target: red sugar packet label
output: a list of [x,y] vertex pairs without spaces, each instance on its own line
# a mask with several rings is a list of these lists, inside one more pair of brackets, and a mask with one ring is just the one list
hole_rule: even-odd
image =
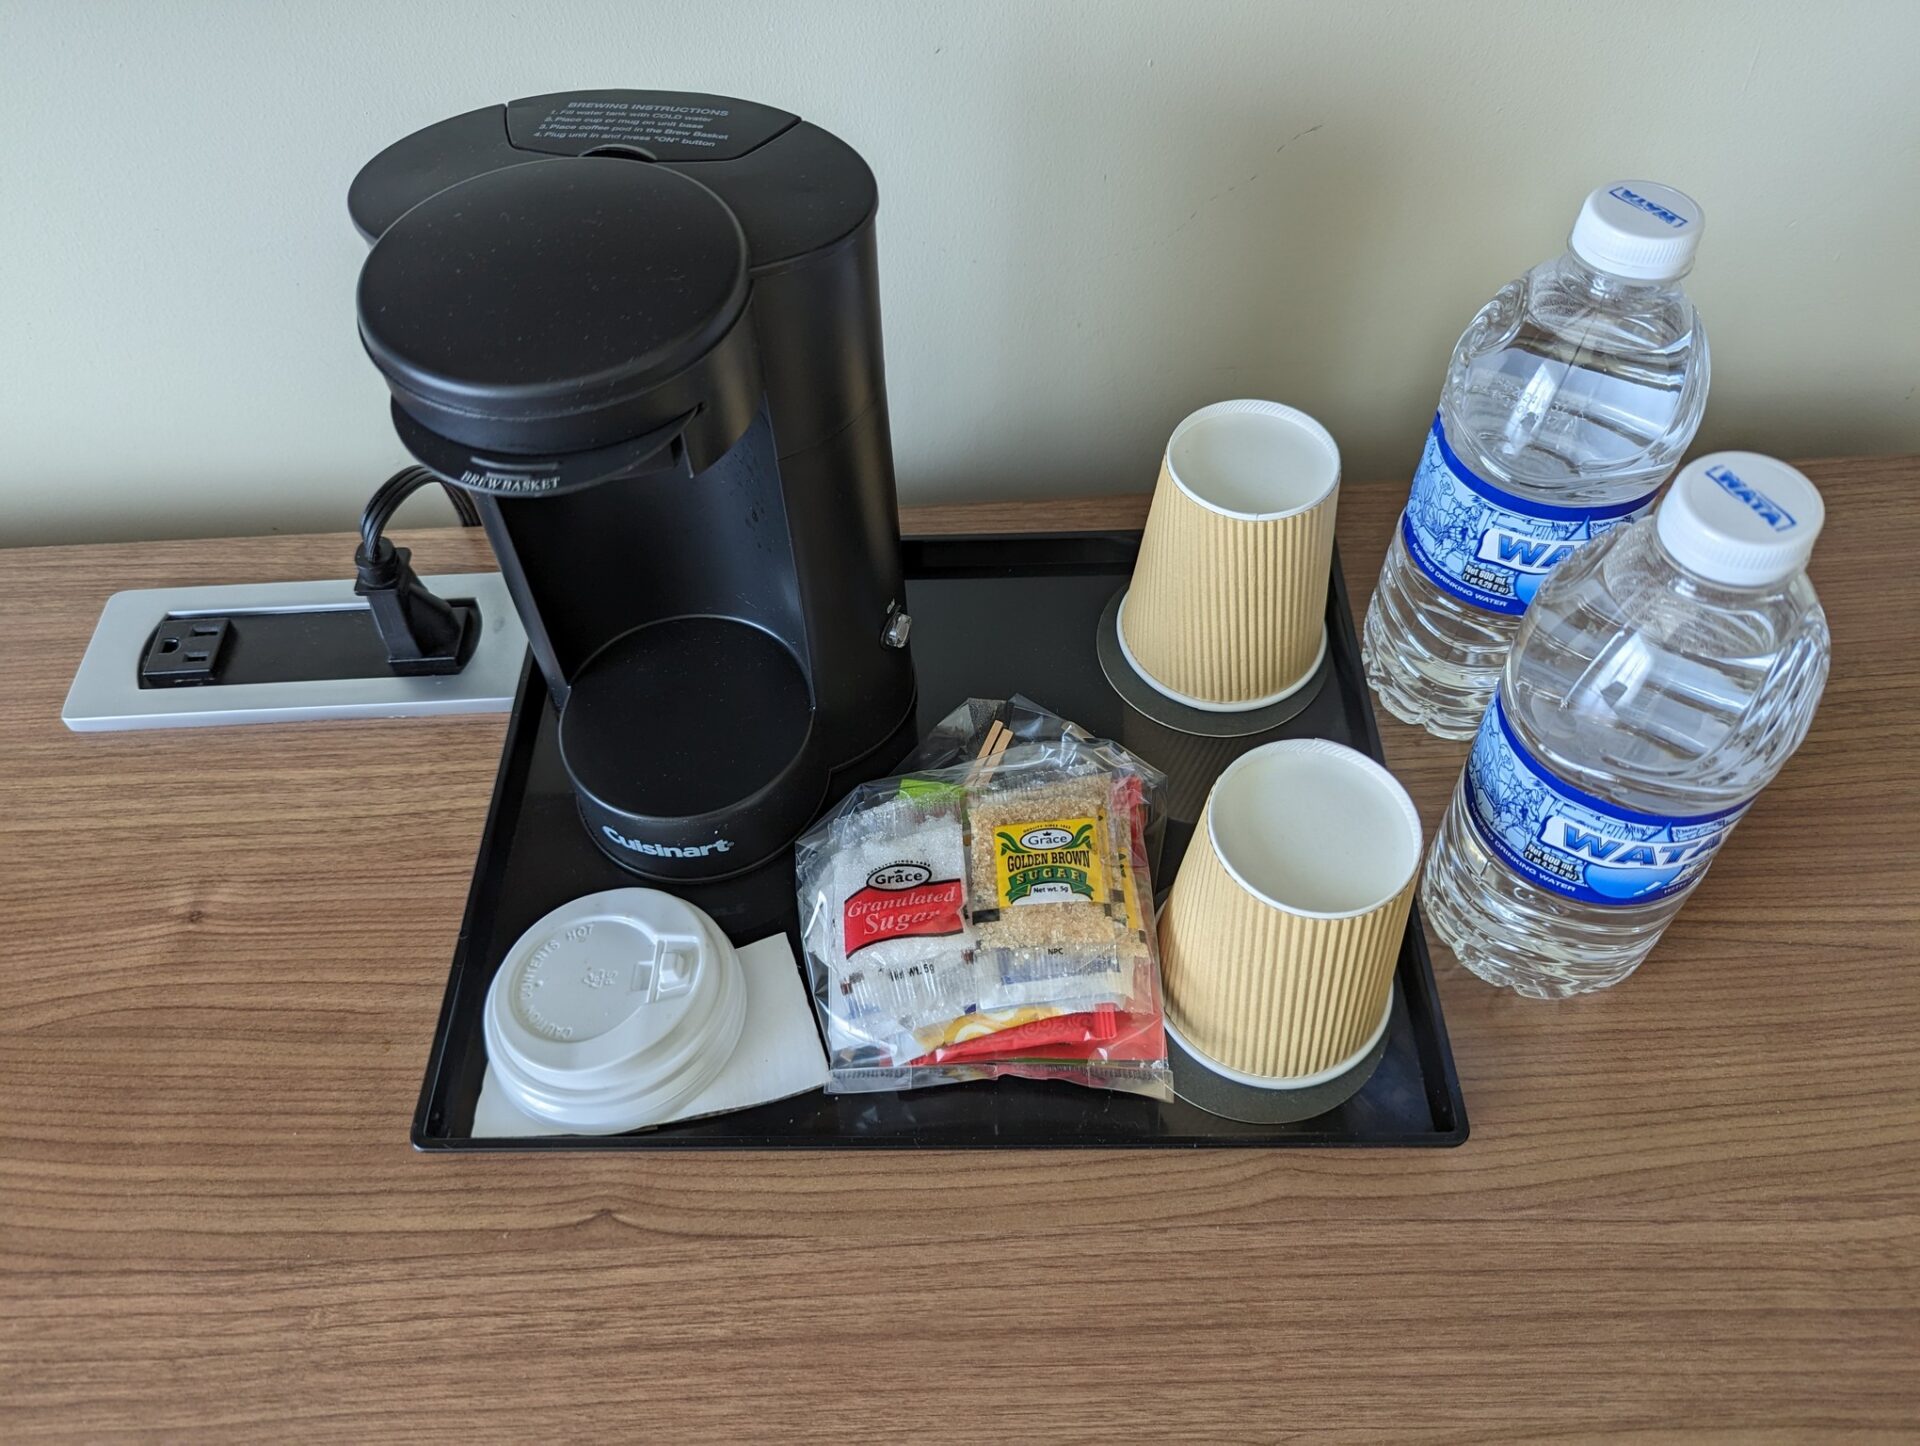
[[925,864],[903,861],[875,868],[868,876],[866,885],[846,898],[843,913],[843,948],[848,958],[871,944],[904,937],[940,937],[962,933],[963,880],[934,880]]

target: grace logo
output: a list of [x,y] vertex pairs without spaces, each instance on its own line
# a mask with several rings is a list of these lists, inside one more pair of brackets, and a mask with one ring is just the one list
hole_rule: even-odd
[[928,883],[932,877],[932,870],[925,864],[904,861],[884,865],[872,871],[869,875],[867,881],[869,887],[889,891],[898,891],[912,889]]
[[1075,835],[1063,827],[1046,826],[1029,830],[1021,835],[1018,841],[1020,851],[1033,852],[1067,848],[1075,843]]

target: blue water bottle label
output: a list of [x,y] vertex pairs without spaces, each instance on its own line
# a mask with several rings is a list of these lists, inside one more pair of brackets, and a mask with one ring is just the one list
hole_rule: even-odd
[[1523,613],[1545,575],[1582,545],[1634,520],[1651,508],[1657,488],[1638,499],[1601,508],[1551,506],[1506,492],[1470,471],[1448,444],[1441,416],[1436,413],[1400,524],[1404,544],[1417,566],[1440,588],[1483,610],[1517,616]]
[[1477,734],[1466,769],[1464,794],[1470,822],[1485,846],[1509,868],[1536,885],[1575,900],[1598,905],[1640,905],[1683,893],[1695,884],[1752,800],[1704,816],[1641,813],[1595,797],[1555,777],[1519,741],[1497,692]]

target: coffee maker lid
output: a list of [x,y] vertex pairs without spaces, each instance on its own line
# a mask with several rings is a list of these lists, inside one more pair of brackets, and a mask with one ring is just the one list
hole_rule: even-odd
[[879,202],[873,174],[859,154],[835,135],[789,112],[728,96],[688,92],[618,89],[546,94],[476,109],[432,124],[391,144],[360,169],[349,190],[348,209],[356,227],[372,242],[423,199],[479,174],[538,163],[549,157],[620,156],[691,176],[722,199],[743,227],[754,273],[778,270],[842,244],[871,220]]
[[673,388],[724,343],[744,314],[749,292],[746,243],[732,211],[707,188],[683,174],[626,158],[548,158],[474,176],[427,197],[382,233],[362,269],[358,299],[361,336],[404,412],[442,437],[519,452],[573,451],[606,445],[671,420],[666,414],[698,406],[697,390],[680,399]]
[[[362,340],[392,389],[394,424],[404,445],[428,468],[473,490],[515,497],[549,495],[647,472],[692,476],[716,462],[745,432],[766,399],[757,331],[746,311],[747,288],[827,257],[869,235],[878,195],[870,168],[844,141],[788,112],[725,96],[683,92],[603,89],[536,96],[455,115],[394,142],[359,171],[348,194],[353,222],[373,244],[359,291]],[[819,420],[836,424],[873,396],[829,367],[820,390],[850,404]],[[790,447],[812,440],[805,419],[781,435]]]

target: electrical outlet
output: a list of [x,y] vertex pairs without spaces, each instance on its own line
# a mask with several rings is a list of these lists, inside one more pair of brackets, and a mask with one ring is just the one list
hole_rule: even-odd
[[527,640],[499,573],[427,576],[423,581],[436,595],[471,613],[473,621],[458,673],[405,677],[395,674],[368,607],[347,578],[290,583],[204,585],[117,593],[108,599],[68,693],[61,720],[78,732],[508,711],[527,656]]
[[168,617],[158,626],[140,664],[140,677],[145,687],[176,687],[210,683],[214,681],[231,631],[230,619],[222,617]]

